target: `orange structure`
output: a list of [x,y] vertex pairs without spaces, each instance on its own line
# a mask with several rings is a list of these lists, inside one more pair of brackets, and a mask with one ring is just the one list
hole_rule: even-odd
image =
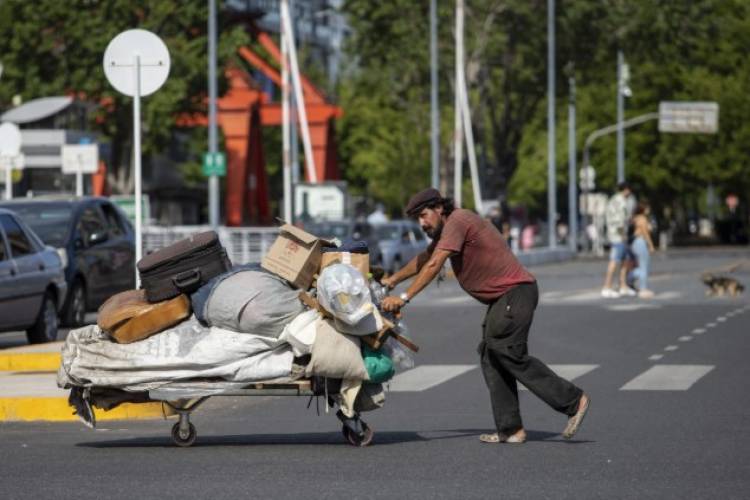
[[[266,224],[272,223],[269,200],[268,179],[266,173],[262,141],[261,127],[282,125],[281,103],[270,102],[270,96],[264,94],[246,71],[235,67],[224,69],[230,87],[225,95],[217,99],[217,122],[224,132],[227,161],[226,194],[225,204],[227,225]],[[301,79],[316,170],[318,180],[339,180],[334,131],[335,118],[341,117],[341,109],[327,102],[323,94],[301,74]],[[281,75],[273,66],[248,47],[241,47],[238,53],[248,64],[262,73],[278,86],[281,86]],[[277,65],[281,65],[281,53],[272,38],[264,32],[257,32],[257,40]],[[205,114],[179,120],[179,125],[207,125],[208,120]]]

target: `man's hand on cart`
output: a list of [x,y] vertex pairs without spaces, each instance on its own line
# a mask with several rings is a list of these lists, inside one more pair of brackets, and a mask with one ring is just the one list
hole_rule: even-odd
[[391,290],[396,287],[397,282],[393,279],[393,275],[392,275],[385,278],[381,279],[380,283],[389,290]]
[[400,311],[401,307],[402,309],[407,302],[398,297],[393,296],[389,296],[384,298],[381,304],[382,309],[387,312],[392,312],[396,313]]

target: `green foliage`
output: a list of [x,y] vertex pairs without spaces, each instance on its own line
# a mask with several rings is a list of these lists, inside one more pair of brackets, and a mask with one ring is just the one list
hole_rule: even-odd
[[[560,211],[565,211],[568,170],[567,110],[568,76],[562,68],[573,62],[577,86],[577,123],[576,138],[579,167],[584,141],[591,132],[616,122],[616,52],[621,47],[630,66],[633,97],[626,100],[626,119],[657,110],[660,101],[717,101],[720,106],[720,130],[717,135],[659,134],[655,121],[643,124],[626,131],[626,175],[641,196],[656,205],[656,213],[669,206],[698,207],[710,182],[720,197],[731,191],[746,195],[750,190],[750,172],[745,165],[750,141],[750,106],[745,96],[750,78],[746,48],[750,43],[750,4],[743,0],[697,0],[690,2],[656,0],[557,1],[556,21],[557,67],[556,126],[558,199]],[[348,0],[344,6],[353,32],[348,47],[351,62],[340,85],[340,99],[346,115],[339,128],[342,162],[349,181],[397,210],[409,193],[429,183],[429,2]],[[478,158],[488,189],[538,213],[546,213],[547,166],[546,79],[547,63],[546,2],[539,0],[477,0],[466,3],[466,48],[467,78]],[[452,171],[454,2],[439,2],[439,35],[442,179],[452,186]],[[591,162],[597,170],[597,189],[611,192],[616,181],[615,134],[598,139],[591,148]],[[466,189],[463,198],[471,204],[471,189]]]
[[[44,96],[72,94],[98,106],[89,125],[113,146],[110,169],[118,173],[120,182],[128,177],[132,119],[132,99],[119,93],[109,85],[102,68],[103,55],[109,41],[121,31],[134,28],[142,28],[153,32],[163,39],[170,51],[171,65],[169,78],[159,91],[143,99],[142,106],[144,155],[163,152],[172,141],[175,117],[184,112],[205,111],[207,52],[207,2],[183,2],[176,0],[107,0],[80,0],[74,1],[42,0],[31,2],[23,0],[5,0],[0,3],[0,52],[5,70],[0,83],[0,107],[8,107],[14,95],[21,95],[24,101]],[[225,62],[235,54],[237,46],[247,41],[247,36],[239,27],[221,32],[219,51],[220,62]]]

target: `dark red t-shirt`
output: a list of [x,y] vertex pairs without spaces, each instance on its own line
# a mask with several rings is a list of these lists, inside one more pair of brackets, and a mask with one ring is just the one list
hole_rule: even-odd
[[535,282],[534,276],[523,266],[512,253],[505,240],[497,229],[490,221],[483,219],[473,212],[463,209],[455,209],[448,217],[444,225],[440,238],[430,246],[430,252],[435,248],[455,253],[450,257],[453,271],[461,287],[473,297],[484,303],[491,303],[518,284]]

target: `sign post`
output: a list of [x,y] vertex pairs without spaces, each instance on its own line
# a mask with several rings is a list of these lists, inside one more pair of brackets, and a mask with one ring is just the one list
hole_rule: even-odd
[[673,133],[699,133],[712,134],[716,133],[718,129],[719,107],[718,103],[714,102],[679,102],[661,101],[659,107],[659,119],[658,128],[660,132]]
[[61,149],[62,165],[62,172],[65,174],[76,174],[76,196],[80,197],[83,196],[83,173],[89,174],[96,173],[98,166],[98,146],[95,144],[81,144],[77,145],[63,145]]
[[202,170],[204,175],[208,177],[215,176],[226,176],[226,163],[225,154],[220,152],[211,153],[211,151],[203,154],[203,161]]
[[[160,88],[169,76],[170,58],[167,47],[159,37],[148,31],[140,29],[132,29],[120,33],[111,40],[106,49],[103,62],[105,74],[111,85],[120,92],[133,98],[133,147],[135,190],[135,200],[142,200],[141,173],[141,132],[140,101],[142,96],[148,96]],[[142,222],[141,203],[135,203],[135,243],[136,262],[140,260],[142,253]],[[139,287],[139,277],[136,269],[135,274],[136,289]]]
[[23,168],[24,158],[20,153],[21,141],[22,143],[20,131],[16,125],[12,123],[4,123],[0,125],[0,165],[5,169],[6,200],[12,199],[12,170],[15,168]]

